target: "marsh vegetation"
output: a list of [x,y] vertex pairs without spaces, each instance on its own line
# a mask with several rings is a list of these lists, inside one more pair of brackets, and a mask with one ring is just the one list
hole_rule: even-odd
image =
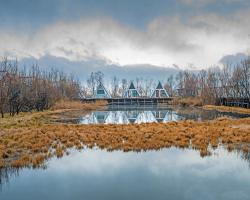
[[[14,118],[9,117],[0,122],[1,131],[0,144],[0,161],[1,167],[38,167],[43,165],[44,161],[49,159],[54,156],[61,157],[69,153],[70,148],[80,149],[87,147],[91,148],[96,147],[110,151],[117,150],[121,150],[125,152],[132,151],[137,151],[157,150],[165,148],[175,147],[187,149],[197,149],[202,157],[211,155],[210,147],[217,148],[219,144],[223,144],[229,151],[236,150],[240,150],[246,154],[249,154],[250,134],[250,118],[245,118],[239,119],[221,118],[205,121],[195,121],[191,120],[175,121],[164,123],[121,124],[119,125],[111,124],[93,124],[84,125],[57,123],[55,124],[48,121],[50,117],[69,111],[68,109],[63,109],[59,110],[54,110],[29,114],[23,113]],[[88,105],[90,108],[93,109],[94,105]],[[100,103],[94,106],[100,107]]]

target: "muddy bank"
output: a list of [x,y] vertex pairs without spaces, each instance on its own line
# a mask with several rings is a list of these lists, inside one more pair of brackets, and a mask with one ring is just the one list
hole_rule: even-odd
[[249,153],[250,135],[250,118],[240,119],[235,120],[226,118],[203,122],[191,121],[186,121],[163,123],[152,123],[132,125],[84,125],[62,124],[46,124],[43,120],[52,114],[59,113],[62,111],[49,111],[51,112],[40,114],[35,114],[32,116],[24,116],[22,120],[17,120],[15,124],[10,124],[6,127],[0,125],[1,129],[0,144],[0,166],[5,167],[9,166],[16,167],[30,166],[37,167],[41,166],[43,162],[53,156],[60,157],[68,153],[68,148],[74,148],[81,149],[85,146],[91,148],[95,146],[109,150],[137,151],[156,150],[173,146],[181,148],[193,148],[200,151],[201,156],[206,156],[210,155],[209,147],[216,148],[220,142],[225,145],[229,151],[236,150],[240,150],[247,154]]

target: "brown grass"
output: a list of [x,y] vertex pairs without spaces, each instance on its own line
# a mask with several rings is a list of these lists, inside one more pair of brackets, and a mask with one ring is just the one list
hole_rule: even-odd
[[56,152],[55,153],[58,158],[62,157],[64,152],[62,147],[60,146],[56,148]]
[[173,105],[189,106],[200,106],[204,105],[202,103],[202,98],[200,97],[186,97],[182,98],[175,98],[173,101]]
[[240,150],[244,153],[249,153],[250,135],[250,118],[236,120],[225,118],[221,118],[216,120],[201,122],[189,121],[191,120],[177,122],[161,123],[152,123],[136,125],[90,125],[56,124],[46,124],[42,123],[38,126],[31,121],[31,125],[21,126],[13,128],[5,128],[1,129],[0,144],[0,166],[10,167],[8,166],[17,167],[30,166],[32,167],[41,166],[45,160],[52,156],[62,157],[67,152],[67,148],[71,148],[82,149],[84,144],[90,148],[96,146],[110,150],[137,151],[166,148],[173,146],[181,148],[193,148],[199,150],[201,156],[207,156],[212,153],[207,149],[210,144],[213,148],[217,148],[220,140],[227,147],[229,151],[236,150]]
[[84,103],[80,101],[74,101],[62,100],[57,102],[56,102],[54,106],[53,105],[52,110],[70,109],[78,109],[87,110],[91,110],[99,108],[101,108],[107,105],[107,102],[103,100],[98,101],[91,103]]
[[237,107],[222,106],[206,105],[202,107],[204,108],[202,109],[209,110],[215,110],[225,112],[230,112],[244,114],[250,114],[250,109]]
[[56,103],[56,104],[51,110],[47,110],[42,112],[23,112],[18,115],[14,116],[16,117],[7,116],[7,114],[5,118],[0,118],[0,138],[3,133],[4,135],[3,129],[8,129],[24,127],[38,127],[40,126],[46,122],[47,123],[49,118],[56,118],[61,117],[61,115],[66,113],[70,115],[71,116],[78,113],[79,112],[83,113],[96,109],[100,109],[104,108],[107,103],[106,101],[97,101],[93,103],[82,103],[79,101],[64,101],[66,100]]

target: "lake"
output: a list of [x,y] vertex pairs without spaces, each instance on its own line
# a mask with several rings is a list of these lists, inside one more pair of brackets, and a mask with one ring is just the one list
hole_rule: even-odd
[[240,114],[207,110],[195,107],[185,107],[163,106],[110,106],[104,109],[97,110],[87,113],[82,114],[82,113],[73,114],[72,116],[66,114],[61,116],[53,122],[67,123],[82,124],[124,124],[135,123],[139,124],[141,123],[160,122],[164,122],[186,120],[195,120],[200,121],[207,120],[211,120],[215,119],[219,117],[225,117],[240,118],[249,117],[250,115],[244,114]]
[[[93,149],[85,148],[80,151],[73,149],[70,150],[70,154],[59,159],[54,157],[47,161],[43,168],[4,169],[0,169],[0,199],[3,200],[51,200],[58,199],[62,200],[71,199],[78,200],[82,199],[93,200],[126,200],[135,199],[152,200],[150,199],[161,200],[166,199],[177,200],[181,199],[188,200],[236,200],[249,200],[250,194],[250,154],[243,154],[237,151],[229,152],[220,145],[216,150],[209,149],[213,154],[208,157],[201,157],[199,151],[190,148],[186,149],[179,149],[174,147],[162,149],[158,151],[134,152],[113,151],[111,152],[94,147]],[[218,117],[229,117],[238,118],[247,117],[247,115],[236,114],[213,111],[208,111],[197,108],[165,107],[107,107],[106,109],[93,111],[88,113],[64,113],[57,118],[53,118],[54,122],[81,124],[121,124],[155,122],[163,122],[176,121],[190,119],[200,121],[214,119]]]
[[133,199],[154,200],[163,200],[167,199],[178,200],[182,199],[189,200],[236,200],[249,200],[250,194],[250,175],[249,160],[243,157],[241,153],[233,152],[230,153],[221,146],[212,152],[212,156],[201,158],[198,151],[190,149],[178,149],[173,147],[168,149],[163,149],[159,151],[135,152],[129,152],[125,153],[121,151],[108,152],[104,150],[96,149],[85,149],[81,151],[72,150],[70,155],[59,159],[53,158],[47,162],[45,169],[22,169],[17,172],[12,170],[7,171],[1,170],[1,179],[2,183],[1,187],[0,196],[0,200],[12,200],[16,199],[21,200],[53,200],[57,199],[64,200],[69,199],[80,200],[84,199],[91,200],[128,200]]

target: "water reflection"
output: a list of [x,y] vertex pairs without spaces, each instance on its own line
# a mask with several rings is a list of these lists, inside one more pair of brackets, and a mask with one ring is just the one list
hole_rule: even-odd
[[207,111],[202,109],[196,108],[171,107],[148,107],[142,106],[138,107],[120,106],[116,107],[109,107],[107,110],[95,111],[92,112],[83,116],[79,116],[79,118],[69,119],[61,119],[57,121],[61,122],[83,124],[123,124],[136,123],[161,122],[178,121],[187,119],[194,120],[200,120],[198,121],[207,120],[211,120],[219,117],[226,116],[237,118],[246,117],[250,115],[226,113],[215,111]]
[[146,200],[151,199],[184,199],[191,200],[234,199],[242,200],[249,199],[250,193],[250,171],[248,162],[244,161],[237,152],[229,153],[221,147],[214,151],[212,156],[203,158],[200,157],[199,152],[189,149],[182,150],[174,148],[166,149],[159,151],[151,151],[140,153],[131,152],[125,153],[119,151],[109,152],[102,150],[95,149],[95,150],[86,149],[82,152],[75,151],[69,156],[64,157],[61,159],[53,159],[49,162],[46,170],[36,169],[24,169],[20,171],[18,177],[11,177],[8,185],[4,185],[0,194],[0,199],[8,200],[9,199],[35,199],[39,200],[48,199],[75,199],[101,200],[108,199],[142,199]]
[[13,176],[18,176],[19,169],[13,168],[0,168],[0,189],[2,185],[8,183],[10,178]]

